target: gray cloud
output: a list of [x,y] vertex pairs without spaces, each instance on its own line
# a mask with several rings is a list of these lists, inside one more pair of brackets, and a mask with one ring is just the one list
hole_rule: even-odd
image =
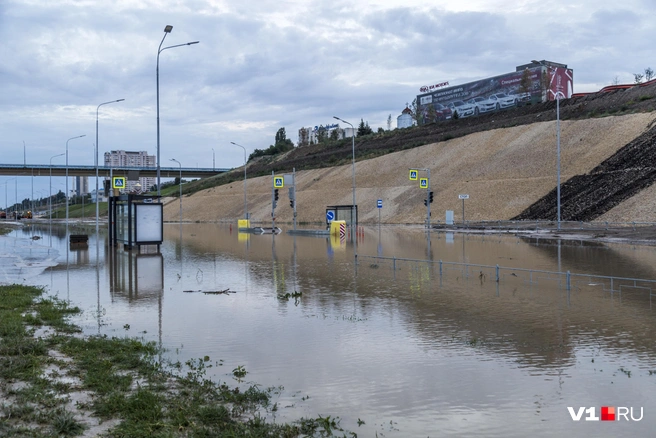
[[185,166],[205,165],[213,147],[222,151],[217,167],[239,166],[243,160],[243,151],[228,144],[231,140],[253,149],[270,145],[278,128],[283,126],[294,142],[299,127],[330,123],[334,114],[355,124],[364,118],[372,127],[385,126],[388,114],[394,121],[407,102],[412,102],[420,86],[445,80],[455,84],[512,71],[515,66],[537,58],[566,63],[574,69],[575,91],[595,91],[618,76],[621,82],[633,82],[632,74],[649,66],[652,36],[656,26],[648,13],[652,5],[647,1],[627,1],[619,5],[606,1],[577,1],[561,7],[528,1],[507,8],[499,2],[456,5],[441,1],[428,8],[415,1],[366,3],[341,2],[261,1],[239,4],[217,1],[165,2],[145,0],[137,2],[83,2],[8,0],[0,4],[0,55],[4,61],[0,67],[0,129],[4,163],[22,163],[25,140],[27,161],[45,164],[53,154],[62,153],[66,139],[84,132],[88,137],[77,141],[71,161],[91,165],[97,104],[122,97],[127,101],[103,107],[100,114],[101,152],[111,149],[146,150],[156,152],[156,55],[165,24],[173,24],[173,32],[164,40],[164,47],[199,40],[201,44],[164,50],[160,57],[160,102],[163,163],[175,155],[183,157]]

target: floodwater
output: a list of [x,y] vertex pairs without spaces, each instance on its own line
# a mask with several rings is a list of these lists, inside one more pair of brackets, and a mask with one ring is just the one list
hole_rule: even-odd
[[[213,366],[207,371],[211,379],[245,387],[250,383],[283,388],[273,399],[279,409],[266,415],[277,422],[327,414],[341,419],[341,426],[363,437],[654,436],[656,416],[656,247],[526,239],[514,236],[446,234],[401,227],[366,228],[358,238],[356,265],[353,241],[322,236],[258,235],[239,233],[227,224],[165,224],[165,241],[159,254],[107,250],[103,234],[99,244],[91,234],[88,249],[68,251],[63,228],[49,236],[47,227],[25,227],[0,240],[0,252],[22,264],[20,269],[9,269],[10,261],[3,262],[0,280],[42,285],[52,294],[78,305],[85,313],[75,321],[88,333],[139,337],[165,346],[167,359],[183,362],[208,355]],[[586,417],[601,417],[601,406],[615,407],[617,415],[627,411],[634,415],[618,416],[619,421],[586,421]],[[241,365],[248,373],[243,382],[235,381],[231,371]],[[574,421],[567,407],[577,414],[580,408],[596,408]],[[212,291],[227,291],[223,294],[203,294]]]

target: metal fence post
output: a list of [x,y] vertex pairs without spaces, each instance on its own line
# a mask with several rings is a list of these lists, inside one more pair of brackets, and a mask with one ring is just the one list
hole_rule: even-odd
[[568,270],[566,274],[566,287],[568,291],[571,290],[571,274],[569,270]]
[[497,263],[496,268],[496,282],[499,282],[500,279],[499,274],[499,266]]

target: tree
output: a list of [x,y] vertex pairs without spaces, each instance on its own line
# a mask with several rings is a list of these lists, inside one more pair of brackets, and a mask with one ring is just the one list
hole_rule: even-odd
[[385,130],[384,131],[383,127],[379,127],[377,131],[378,134],[384,134]]
[[615,76],[612,81],[611,84],[614,85],[619,85],[619,77],[617,76]]
[[528,93],[531,91],[532,85],[531,74],[528,68],[526,68],[522,74],[522,76],[520,80],[520,85],[519,89],[521,93]]
[[639,84],[643,82],[642,81],[644,76],[642,73],[636,73],[635,72],[634,77],[635,84]]
[[549,70],[549,68],[547,68],[543,70],[543,74],[541,76],[541,90],[548,101],[548,91],[549,91],[551,87],[551,83],[553,76],[553,75]]
[[391,130],[392,118],[391,114],[389,114],[387,120],[387,129],[388,131]]
[[316,136],[318,145],[319,144],[324,143],[327,139],[328,138],[327,134],[326,129],[323,125],[320,125],[317,131],[317,135]]
[[305,128],[300,128],[299,131],[299,139],[298,146],[307,146],[309,143],[309,129]]
[[646,82],[647,81],[649,81],[654,78],[654,70],[650,68],[652,67],[647,67],[644,72]]
[[339,140],[340,136],[340,132],[341,130],[339,128],[335,128],[337,129],[333,129],[330,133],[330,135],[329,137],[331,141],[335,141]]
[[281,142],[285,142],[287,140],[286,135],[286,131],[284,127],[281,127],[277,132],[275,136],[275,143],[276,145]]
[[426,119],[423,123],[432,123],[436,122],[438,117],[435,107],[431,104],[427,106],[427,110]]
[[411,107],[410,105],[411,115],[412,119],[416,122],[419,123],[418,118],[418,112],[417,99],[415,98],[412,102]]
[[357,136],[359,136],[368,135],[373,133],[373,130],[369,127],[368,122],[365,123],[362,118],[357,131]]
[[294,146],[293,142],[289,139],[287,139],[285,129],[286,128],[282,127],[277,131],[275,138],[274,149],[273,153],[284,152],[291,150]]

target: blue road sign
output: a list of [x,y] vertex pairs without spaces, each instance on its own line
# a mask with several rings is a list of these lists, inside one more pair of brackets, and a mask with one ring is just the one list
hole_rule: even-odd
[[378,201],[377,199],[377,208],[382,208],[383,204],[383,201],[379,199]]
[[274,188],[283,188],[284,186],[284,178],[282,177],[274,177]]
[[334,220],[335,215],[334,211],[330,210],[326,212],[326,218],[327,222],[330,222]]

